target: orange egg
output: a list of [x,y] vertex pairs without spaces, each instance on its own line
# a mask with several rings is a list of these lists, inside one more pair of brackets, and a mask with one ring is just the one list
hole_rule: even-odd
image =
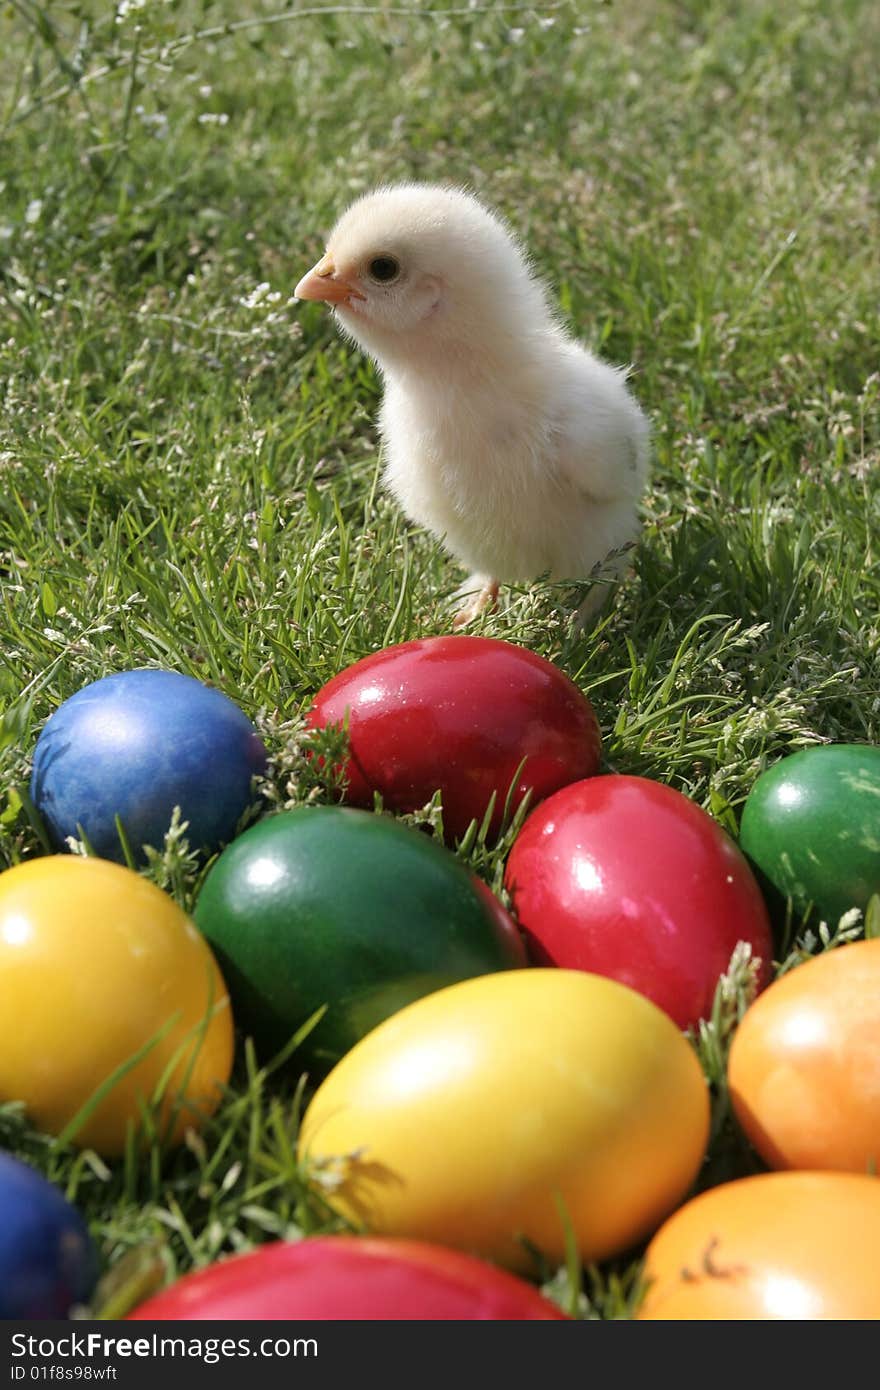
[[747,1137],[768,1165],[774,1168],[833,1169],[866,1173],[880,1167],[880,938],[835,948],[792,970],[771,985],[748,1010],[734,1038],[728,1065],[728,1084],[735,1113]]
[[863,1175],[800,1172],[763,1174],[712,1188],[683,1206],[662,1226],[647,1248],[646,1263],[647,1295],[637,1318],[651,1320],[839,1320],[880,1318],[880,1179]]

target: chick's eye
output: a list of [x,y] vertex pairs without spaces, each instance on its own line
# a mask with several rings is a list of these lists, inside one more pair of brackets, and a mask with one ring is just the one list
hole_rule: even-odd
[[389,283],[397,279],[400,273],[400,264],[394,257],[384,255],[376,257],[370,261],[368,269],[372,278],[381,283]]

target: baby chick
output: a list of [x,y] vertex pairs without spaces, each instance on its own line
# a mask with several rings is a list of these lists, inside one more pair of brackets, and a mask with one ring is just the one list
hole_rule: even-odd
[[[601,362],[561,327],[522,249],[504,222],[468,192],[436,186],[406,183],[367,193],[346,210],[330,234],[325,255],[295,288],[297,298],[331,303],[340,327],[375,360],[385,381],[380,423],[386,456],[386,482],[409,518],[434,532],[474,573],[459,592],[465,600],[454,625],[466,624],[497,598],[499,582],[522,582],[547,574],[553,580],[579,581],[607,564],[607,574],[619,574],[638,531],[637,507],[647,476],[650,427],[626,385],[626,371]],[[583,618],[600,606],[608,587],[598,584],[599,604],[590,596],[580,610]]]

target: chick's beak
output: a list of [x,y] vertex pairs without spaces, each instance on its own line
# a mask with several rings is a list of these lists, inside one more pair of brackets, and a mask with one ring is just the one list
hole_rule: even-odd
[[353,299],[365,300],[365,296],[348,280],[337,273],[333,259],[328,253],[300,280],[294,292],[294,297],[301,300],[322,301],[331,304],[340,304],[349,303]]

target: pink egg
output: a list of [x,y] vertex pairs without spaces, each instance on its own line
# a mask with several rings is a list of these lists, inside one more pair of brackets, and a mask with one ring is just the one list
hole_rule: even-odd
[[583,780],[556,793],[529,816],[509,855],[505,883],[534,961],[602,974],[638,990],[663,1009],[683,1028],[709,1015],[716,987],[738,941],[747,941],[761,961],[760,986],[769,982],[772,964],[772,941],[768,914],[758,885],[737,845],[695,802],[667,786],[637,776],[611,775]]
[[411,1240],[334,1236],[309,1238],[293,1243],[272,1243],[188,1275],[143,1303],[129,1317],[133,1320],[501,1320],[563,1320],[566,1316],[528,1283],[479,1259],[442,1247]]

